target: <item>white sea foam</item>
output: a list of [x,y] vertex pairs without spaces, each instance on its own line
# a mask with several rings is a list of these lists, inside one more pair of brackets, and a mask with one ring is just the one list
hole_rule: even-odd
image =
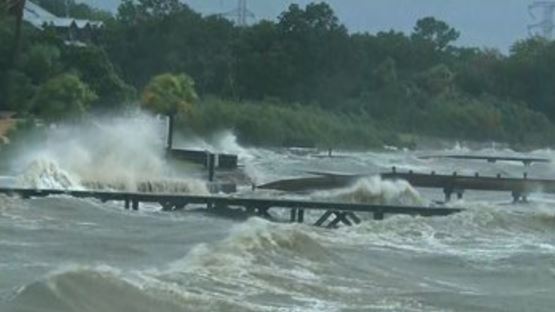
[[21,174],[17,179],[18,186],[23,187],[65,189],[80,189],[85,188],[159,192],[208,193],[204,182],[185,176],[181,176],[165,162],[163,133],[165,129],[163,120],[138,112],[121,117],[95,119],[79,125],[65,124],[47,130],[47,140],[38,146],[31,146],[23,152],[18,165],[23,169]]
[[347,188],[331,191],[321,191],[313,193],[312,197],[318,199],[330,199],[338,201],[354,203],[377,204],[402,205],[424,205],[426,202],[412,186],[407,181],[395,181],[383,180],[379,176],[361,179],[352,186]]

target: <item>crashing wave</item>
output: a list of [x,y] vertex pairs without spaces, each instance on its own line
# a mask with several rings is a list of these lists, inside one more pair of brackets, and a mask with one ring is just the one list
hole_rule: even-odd
[[353,203],[370,204],[395,205],[424,205],[426,202],[412,186],[407,181],[393,181],[383,180],[379,177],[372,177],[358,180],[353,186],[347,188],[334,191],[322,192],[313,193],[313,198],[322,198],[330,200]]
[[39,160],[32,161],[22,174],[16,178],[16,186],[25,188],[48,189],[81,189],[80,180],[68,172],[60,168],[60,167],[56,161],[44,159],[37,159]]
[[210,193],[205,182],[199,180],[187,179],[166,179],[164,180],[130,181],[120,180],[115,180],[111,182],[101,181],[86,181],[82,184],[88,189],[97,190],[120,191],[130,192],[149,193],[185,194],[206,195]]

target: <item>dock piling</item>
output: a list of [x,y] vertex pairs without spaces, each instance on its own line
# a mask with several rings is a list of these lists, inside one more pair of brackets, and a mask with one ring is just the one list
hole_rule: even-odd
[[297,209],[297,219],[298,223],[304,223],[304,209]]
[[375,220],[379,221],[384,220],[385,216],[384,217],[384,212],[380,210],[379,211],[375,211],[373,215],[374,220]]
[[452,192],[453,192],[452,190],[448,188],[444,188],[443,193],[444,191],[445,198],[445,202],[450,202],[451,200]]
[[216,155],[212,153],[211,152],[208,156],[208,180],[211,182],[215,181],[214,180],[216,157]]

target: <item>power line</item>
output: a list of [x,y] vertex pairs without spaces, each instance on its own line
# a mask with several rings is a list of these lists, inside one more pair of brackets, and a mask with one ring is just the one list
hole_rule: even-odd
[[552,39],[555,28],[554,16],[555,10],[555,1],[537,1],[527,7],[532,18],[538,19],[535,14],[538,10],[542,10],[542,14],[541,21],[534,24],[528,25],[528,30],[531,35],[538,35],[539,32],[543,37],[548,39]]
[[223,16],[230,17],[234,19],[236,23],[237,26],[241,26],[241,27],[249,25],[248,24],[248,19],[250,18],[254,19],[255,17],[254,13],[248,9],[247,2],[247,0],[238,0],[237,7],[234,9],[226,13],[220,14]]

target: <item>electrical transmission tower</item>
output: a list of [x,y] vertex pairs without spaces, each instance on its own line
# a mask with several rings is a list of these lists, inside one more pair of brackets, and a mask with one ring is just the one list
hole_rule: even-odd
[[236,8],[229,12],[222,14],[222,16],[230,17],[234,19],[236,23],[237,26],[247,26],[249,17],[250,18],[255,18],[255,17],[254,13],[249,10],[247,6],[247,0],[238,0],[238,4]]
[[531,35],[537,35],[539,31],[534,31],[538,29],[542,36],[548,39],[552,39],[555,28],[554,16],[555,10],[555,1],[537,1],[527,7],[532,18],[537,19],[537,18],[534,12],[540,9],[543,10],[542,20],[539,22],[528,26],[528,30]]

